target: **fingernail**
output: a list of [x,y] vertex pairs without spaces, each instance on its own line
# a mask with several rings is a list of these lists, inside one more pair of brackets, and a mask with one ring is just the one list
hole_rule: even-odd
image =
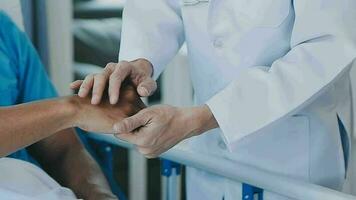
[[117,102],[117,98],[113,96],[110,96],[110,102],[111,104],[115,104]]
[[98,104],[99,100],[99,97],[96,95],[95,95],[92,97],[91,104]]
[[140,92],[142,96],[148,96],[149,94],[148,90],[144,87],[140,87],[139,89],[140,91],[138,92]]
[[78,93],[79,96],[82,97],[84,96],[85,90],[84,88],[81,88]]
[[121,131],[120,130],[120,128],[119,124],[115,124],[113,127],[114,133],[115,131],[118,135]]

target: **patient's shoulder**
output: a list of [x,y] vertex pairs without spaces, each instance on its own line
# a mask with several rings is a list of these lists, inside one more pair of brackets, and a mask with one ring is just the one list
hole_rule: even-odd
[[7,56],[12,62],[16,64],[18,62],[20,55],[24,49],[19,47],[22,47],[24,42],[26,42],[27,38],[24,32],[20,30],[17,26],[12,20],[5,12],[0,10],[0,49],[2,53],[7,55]]
[[0,10],[0,28],[1,38],[6,38],[7,34],[8,36],[10,32],[8,31],[13,31],[13,29],[17,29],[16,25],[15,24],[11,19],[5,12]]

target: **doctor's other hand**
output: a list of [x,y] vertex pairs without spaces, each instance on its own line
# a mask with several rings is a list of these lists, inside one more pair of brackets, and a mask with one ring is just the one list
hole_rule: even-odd
[[127,80],[133,84],[137,89],[138,94],[143,97],[149,96],[153,94],[157,87],[156,83],[151,77],[153,70],[152,64],[148,61],[144,59],[139,59],[130,62],[124,61],[117,63],[109,63],[104,69],[101,73],[88,75],[84,80],[78,80],[73,82],[70,87],[73,89],[79,89],[78,95],[81,97],[87,97],[92,91],[92,95],[91,104],[99,104],[105,91],[108,85],[108,93],[109,99],[111,104],[115,104],[118,102],[120,94],[120,89],[124,81]]
[[146,107],[144,103],[141,100],[135,89],[132,85],[126,85],[121,88],[120,99],[117,104],[113,105],[109,103],[108,99],[105,96],[103,99],[98,105],[92,105],[89,97],[83,98],[76,96],[69,97],[67,100],[70,107],[74,110],[73,114],[72,127],[78,127],[84,130],[88,131],[106,133],[114,133],[113,129],[113,125],[118,121],[135,114]]
[[218,125],[214,117],[207,105],[197,107],[185,108],[180,108],[167,105],[160,105],[146,108],[134,115],[119,122],[114,125],[114,131],[117,132],[116,137],[131,143],[135,145],[139,152],[148,158],[156,157],[168,150],[181,141],[187,138],[198,135],[208,130],[218,127]]

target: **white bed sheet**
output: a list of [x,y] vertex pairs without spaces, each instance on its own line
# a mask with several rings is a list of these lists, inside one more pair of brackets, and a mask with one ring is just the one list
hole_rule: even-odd
[[9,158],[0,158],[0,199],[15,200],[30,200],[34,199],[39,200],[46,199],[57,200],[72,200],[77,199],[72,191],[69,189],[61,186],[53,179],[40,168],[30,163],[15,159]]

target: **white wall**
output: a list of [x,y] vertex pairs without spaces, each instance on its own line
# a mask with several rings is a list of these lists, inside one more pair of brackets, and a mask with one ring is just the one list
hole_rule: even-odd
[[54,84],[61,95],[66,95],[71,93],[71,90],[69,88],[69,84],[73,79],[72,67],[73,59],[73,49],[72,34],[71,30],[72,26],[72,0],[46,0],[45,2],[47,21],[46,19],[48,46],[48,53],[49,57],[48,64],[49,73]]
[[[45,3],[46,14],[47,18],[46,25],[47,29],[48,49],[49,60],[48,61],[48,68],[53,82],[61,95],[71,94],[71,92],[68,86],[73,79],[72,66],[72,50],[73,52],[71,28],[72,18],[72,0],[63,0],[59,1],[55,0],[47,0]],[[24,31],[20,0],[0,0],[0,9],[5,11],[17,25]]]
[[21,11],[21,7],[20,0],[0,0],[0,9],[4,11],[5,11],[5,13],[11,17],[11,18],[17,25],[22,30],[24,30],[23,21]]

